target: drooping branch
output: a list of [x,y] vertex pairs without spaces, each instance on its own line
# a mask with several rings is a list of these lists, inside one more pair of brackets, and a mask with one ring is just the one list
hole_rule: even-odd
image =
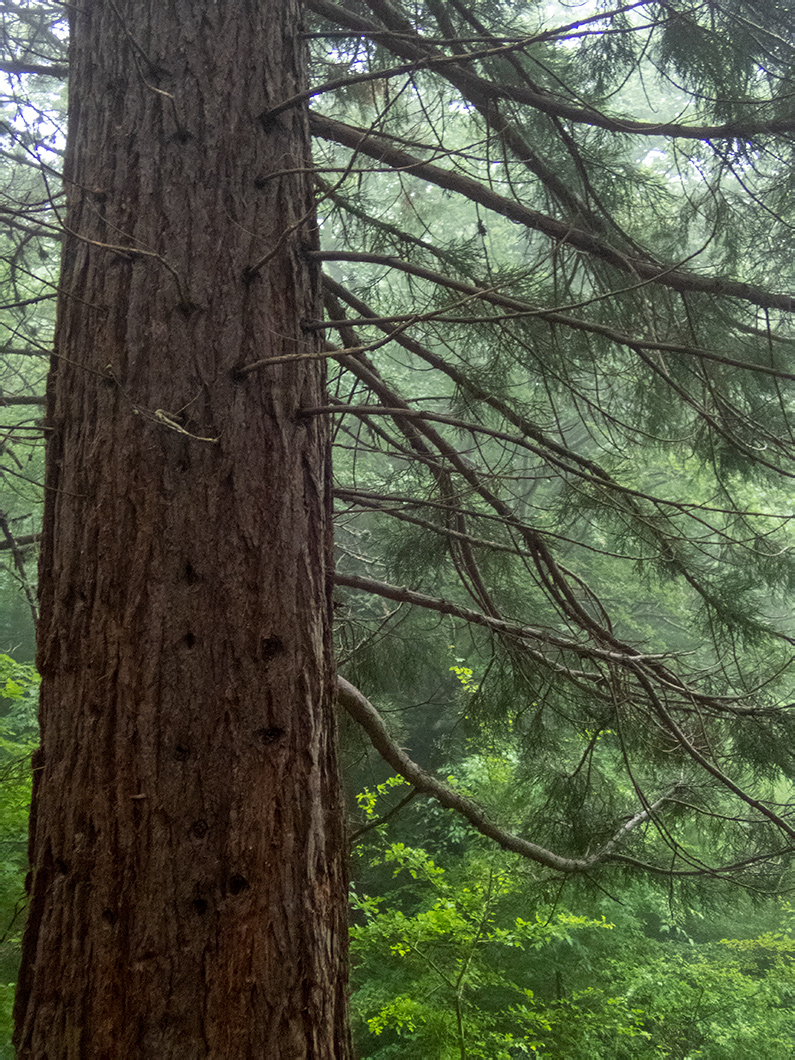
[[[620,252],[605,240],[499,194],[469,176],[435,165],[405,151],[363,129],[350,126],[325,116],[311,113],[310,124],[313,134],[333,141],[447,190],[454,191],[494,212],[545,236],[560,246],[569,246],[593,256],[637,280],[653,282],[677,291],[735,298],[763,308],[790,311],[795,307],[795,296],[767,290],[757,285],[720,277],[708,276],[684,270],[677,264],[663,264]],[[344,252],[325,252],[329,259],[345,260]],[[368,255],[355,255],[356,260],[368,260]],[[376,255],[384,263],[384,255]]]
[[671,658],[671,653],[643,653],[626,646],[621,650],[573,640],[562,636],[547,629],[491,616],[443,598],[433,597],[406,587],[394,585],[370,578],[336,571],[335,584],[373,594],[401,603],[405,603],[450,616],[535,647],[528,648],[533,657],[542,662],[546,661],[545,653],[541,648],[570,653],[578,658],[588,659],[597,664],[628,666],[648,666],[653,668],[658,679],[667,690],[683,696],[687,702],[697,701],[710,706],[718,705],[720,700],[685,686],[679,678],[664,665],[664,661]]
[[[649,502],[657,509],[677,510],[702,522],[701,513],[714,513],[722,515],[740,515],[736,509],[729,510],[707,505],[688,504],[635,490],[620,483],[593,459],[583,456],[552,438],[534,422],[473,379],[448,357],[442,357],[427,346],[409,337],[403,329],[391,328],[389,321],[374,319],[376,315],[364,302],[326,274],[323,284],[338,298],[362,315],[360,321],[346,321],[348,325],[355,323],[371,323],[389,335],[390,339],[449,377],[461,390],[469,394],[481,405],[491,407],[524,435],[523,447],[529,439],[538,445],[537,453],[548,463],[564,473],[572,472],[624,496]],[[713,524],[703,523],[708,532],[722,536],[720,529]],[[459,420],[457,426],[477,432],[481,425],[462,424]],[[745,514],[769,517],[771,513],[746,511]],[[642,513],[632,507],[633,516],[642,517]],[[659,543],[667,551],[668,543],[661,539]],[[329,325],[338,326],[341,321],[332,321]],[[787,517],[781,517],[782,524],[787,521]]]
[[[360,489],[349,489],[342,486],[335,488],[334,494],[354,506],[379,512],[422,527],[432,532],[458,536],[455,530],[408,513],[413,509],[442,510],[450,507],[441,501],[392,493],[381,493]],[[550,539],[570,545],[575,544],[584,551],[615,559],[630,560],[637,563],[644,559],[641,555],[613,550],[588,542],[583,542],[561,531],[548,529],[544,532]],[[494,551],[502,551],[520,557],[529,558],[528,552],[516,541],[500,541],[493,538],[485,538],[471,534],[465,535],[472,545]],[[495,515],[481,511],[475,511],[470,508],[465,510],[472,519],[487,520],[500,527],[504,527],[504,521]],[[726,510],[726,514],[748,514]],[[459,502],[455,508],[463,507]]]
[[585,858],[565,857],[502,828],[493,821],[482,807],[424,770],[401,749],[390,735],[379,713],[368,699],[355,686],[339,675],[337,681],[338,701],[355,721],[364,729],[376,750],[393,769],[418,791],[433,798],[441,805],[458,813],[479,832],[505,849],[555,871],[567,874],[584,873],[603,862],[613,860],[621,844],[641,825],[648,822],[676,795],[678,788],[674,788],[632,816],[599,850]]
[[[525,104],[547,115],[615,132],[649,136],[665,136],[687,140],[749,140],[759,136],[792,132],[795,128],[795,118],[791,113],[781,117],[747,118],[714,125],[690,125],[679,122],[665,122],[653,123],[609,115],[594,107],[570,101],[561,96],[531,88],[524,84],[502,84],[487,79],[450,61],[448,56],[434,51],[415,32],[407,33],[404,23],[389,26],[391,33],[385,34],[381,27],[327,0],[308,0],[308,7],[332,23],[350,29],[353,35],[377,35],[392,53],[420,66],[426,66],[434,59],[445,59],[445,64],[439,66],[439,72],[473,104],[502,100]],[[772,100],[753,100],[748,108],[758,113],[774,104]],[[384,4],[378,4],[387,24],[391,21]]]
[[[424,409],[391,408],[365,404],[356,406],[335,402],[327,406],[302,410],[303,416],[327,413],[345,413],[363,417],[387,416],[395,420],[410,419],[448,425],[474,435],[483,435],[528,451],[542,459],[563,476],[574,476],[601,487],[608,487],[617,494],[627,497],[648,502],[663,510],[667,508],[687,515],[703,525],[705,531],[736,544],[735,539],[719,528],[705,522],[700,513],[715,512],[724,515],[738,513],[725,509],[657,497],[636,489],[626,486],[606,475],[602,476],[592,470],[583,470],[578,464],[574,454],[566,454],[570,462],[560,458],[550,446],[550,452],[545,452],[543,446],[536,445],[526,437],[511,434],[481,423],[463,420],[457,417]],[[790,520],[788,516],[780,516],[782,524]],[[771,513],[752,513],[769,517]],[[637,510],[633,513],[642,518],[642,513]]]
[[[501,294],[497,288],[467,283],[445,274],[395,256],[341,251],[328,253],[328,260],[362,261],[397,269],[477,299],[486,306],[491,305],[506,312],[480,316],[458,317],[439,310],[423,314],[409,314],[380,317],[330,276],[324,275],[324,285],[362,314],[362,318],[346,321],[351,325],[370,324],[390,331],[391,341],[404,341],[403,325],[428,319],[438,323],[499,324],[538,318],[555,325],[598,336],[633,351],[646,351],[657,354],[674,354],[789,381],[795,381],[795,373],[774,365],[739,360],[716,350],[692,344],[662,341],[624,332],[601,322],[574,316],[557,308],[543,308],[517,298]],[[749,327],[744,331],[768,342],[791,344],[794,340],[778,334],[762,336]],[[307,330],[321,330],[337,326],[339,322],[333,320],[306,322]],[[733,323],[739,330],[743,330],[739,324]],[[626,292],[614,291],[615,296]]]
[[[544,536],[520,519],[468,460],[463,459],[457,445],[452,445],[420,416],[413,415],[415,410],[383,379],[373,363],[365,356],[353,329],[342,320],[343,312],[327,298],[327,308],[338,321],[341,336],[346,344],[354,344],[346,351],[340,351],[338,360],[392,410],[394,423],[412,440],[412,447],[433,465],[433,453],[442,458],[442,466],[449,464],[478,496],[482,498],[504,525],[519,536],[537,573],[538,583],[564,619],[586,635],[586,642],[617,653],[616,658],[634,656],[634,648],[615,637],[609,619],[601,606],[598,610],[605,621],[600,622],[580,603],[579,590],[584,588],[593,602],[598,598],[555,559]],[[678,559],[666,534],[656,529],[652,512],[645,516],[631,496],[623,495],[626,513],[643,524],[666,555],[670,554],[671,569],[675,568],[710,608],[714,608],[720,613],[721,602],[709,585],[705,585],[689,566]],[[653,678],[655,685],[660,678],[668,694],[682,695],[687,703],[700,702],[701,698],[695,690],[684,685],[673,673],[656,672]],[[480,592],[475,598],[482,610],[495,619],[503,619]],[[546,667],[550,664],[544,652],[538,651],[538,658]],[[495,628],[495,632],[501,637],[510,635],[504,630]],[[462,582],[472,592],[467,580],[459,569]],[[775,636],[786,641],[787,635],[778,631]],[[426,441],[432,449],[426,450]],[[527,645],[524,650],[533,653]]]

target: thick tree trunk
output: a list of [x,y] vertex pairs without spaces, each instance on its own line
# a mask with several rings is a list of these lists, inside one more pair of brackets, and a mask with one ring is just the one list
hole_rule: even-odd
[[41,573],[42,742],[34,793],[31,904],[16,1011],[18,1055],[38,1060],[347,1058],[344,845],[336,762],[328,577],[330,531],[327,435],[320,417],[301,418],[300,409],[324,404],[322,362],[309,357],[241,373],[241,367],[266,358],[315,352],[299,323],[319,315],[317,281],[301,254],[315,240],[307,123],[300,107],[263,124],[263,111],[304,88],[299,3],[295,0],[83,0],[74,6],[63,277],[48,413],[48,481]]

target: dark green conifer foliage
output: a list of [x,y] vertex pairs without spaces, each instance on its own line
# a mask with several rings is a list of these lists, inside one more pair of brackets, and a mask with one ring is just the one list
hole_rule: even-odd
[[[511,826],[546,849],[591,868],[601,859],[684,876],[728,870],[763,888],[779,878],[795,825],[792,813],[792,12],[784,6],[732,3],[615,5],[309,3],[318,89],[312,99],[330,351],[338,363],[331,405],[341,446],[337,465],[343,670],[391,709],[420,703],[449,657],[463,658],[479,675],[456,720],[447,692],[403,716],[403,737],[429,763],[501,736],[518,756],[528,800]],[[429,718],[444,743],[428,748]]]
[[[306,416],[332,416],[335,435],[340,669],[393,718],[399,739],[427,769],[442,769],[473,748],[497,746],[517,760],[516,799],[487,807],[506,830],[539,845],[550,872],[595,870],[600,862],[684,879],[731,875],[760,890],[781,886],[793,846],[792,518],[793,436],[793,180],[794,4],[715,0],[577,6],[488,0],[307,0],[306,30],[317,88],[310,101],[323,250],[311,252],[325,276],[327,320],[304,322],[329,336],[330,401]],[[4,428],[3,496],[14,490],[15,519],[31,512],[25,402],[43,391],[37,356],[48,348],[52,249],[58,234],[58,102],[65,69],[59,6],[0,3],[0,67],[16,79],[2,106],[0,169],[5,183],[1,263]],[[4,554],[20,555],[32,527],[12,522]],[[449,667],[474,670],[466,696]],[[269,121],[303,100],[274,101]]]

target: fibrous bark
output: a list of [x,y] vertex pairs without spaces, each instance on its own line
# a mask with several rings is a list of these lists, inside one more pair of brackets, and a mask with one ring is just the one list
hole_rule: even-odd
[[265,126],[258,118],[281,99],[305,88],[298,0],[157,0],[86,0],[73,8],[62,288],[49,394],[47,496],[42,550],[40,635],[42,749],[37,756],[31,846],[31,903],[16,1010],[18,1055],[37,1059],[347,1058],[344,847],[336,762],[329,600],[330,527],[327,432],[324,418],[299,415],[324,401],[323,361],[305,358],[244,374],[241,367],[270,357],[314,352],[300,322],[320,315],[317,278],[302,252],[315,243],[306,119],[300,108]]

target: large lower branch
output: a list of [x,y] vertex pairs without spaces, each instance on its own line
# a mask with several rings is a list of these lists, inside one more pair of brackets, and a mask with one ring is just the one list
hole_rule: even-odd
[[425,771],[406,754],[393,740],[377,710],[360,691],[343,677],[337,676],[338,701],[353,719],[364,728],[376,750],[389,765],[418,791],[433,798],[443,806],[453,810],[470,822],[478,832],[497,843],[503,848],[555,871],[569,874],[587,872],[599,863],[614,859],[618,845],[640,825],[650,820],[656,812],[676,794],[675,790],[670,791],[625,822],[612,838],[596,852],[586,858],[573,858],[560,855],[504,829],[492,822],[482,807]]
[[[604,239],[500,195],[481,183],[461,173],[437,166],[397,147],[367,130],[350,126],[315,112],[309,116],[312,134],[333,141],[396,169],[459,194],[529,229],[539,232],[561,246],[569,246],[601,260],[637,281],[654,282],[677,291],[709,294],[718,297],[733,297],[759,306],[790,312],[795,304],[794,295],[769,291],[757,285],[688,271],[676,264],[649,261],[622,253]],[[342,260],[340,252],[312,253],[314,258]],[[365,254],[356,260],[369,260]]]

